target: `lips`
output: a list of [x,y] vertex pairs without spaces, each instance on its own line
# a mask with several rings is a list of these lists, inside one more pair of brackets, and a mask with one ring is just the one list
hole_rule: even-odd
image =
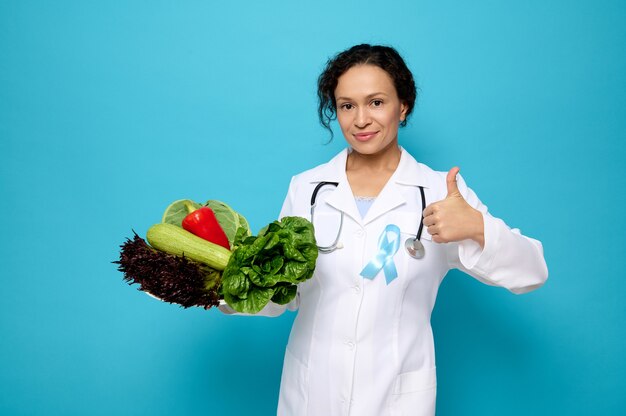
[[358,141],[364,142],[369,140],[373,138],[379,132],[376,131],[372,132],[365,132],[357,133],[353,134],[354,138]]

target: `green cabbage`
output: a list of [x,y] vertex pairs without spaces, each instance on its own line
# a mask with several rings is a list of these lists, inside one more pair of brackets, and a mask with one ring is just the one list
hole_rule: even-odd
[[167,207],[162,218],[162,222],[172,224],[182,228],[182,221],[189,213],[189,206],[198,209],[204,206],[211,208],[215,215],[217,220],[227,237],[230,245],[233,246],[237,232],[241,227],[246,236],[251,235],[249,224],[245,218],[225,203],[217,200],[209,200],[203,205],[188,199],[182,199],[174,202]]
[[182,227],[182,220],[189,214],[189,210],[187,204],[191,205],[194,209],[198,209],[202,207],[202,205],[191,200],[187,199],[182,199],[172,202],[166,209],[162,217],[162,223],[167,223]]
[[232,247],[235,241],[236,233],[242,227],[246,236],[251,234],[249,225],[246,219],[240,214],[234,210],[224,202],[216,200],[208,200],[205,205],[213,210],[217,220],[227,237],[230,245]]

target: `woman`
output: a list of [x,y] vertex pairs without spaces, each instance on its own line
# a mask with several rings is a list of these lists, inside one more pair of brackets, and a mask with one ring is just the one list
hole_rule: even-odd
[[[434,349],[430,318],[440,283],[449,269],[458,268],[487,284],[505,287],[514,293],[523,293],[541,286],[548,278],[541,243],[523,236],[492,216],[453,168],[448,173],[436,172],[417,161],[398,145],[398,127],[404,125],[413,109],[416,95],[413,77],[398,53],[390,47],[359,45],[340,53],[329,61],[318,82],[320,122],[330,130],[330,122],[336,117],[349,147],[327,163],[295,176],[291,182],[280,216],[301,216],[313,220],[319,246],[325,246],[320,252],[313,279],[299,285],[297,298],[287,308],[298,311],[286,350],[278,409],[279,415],[435,415],[436,380]],[[422,215],[424,227],[419,238],[423,246],[423,258],[413,258],[405,248],[405,241],[418,235]],[[270,305],[261,312],[268,317],[283,313],[285,306]],[[318,189],[312,219],[311,196],[321,182],[327,182]]]

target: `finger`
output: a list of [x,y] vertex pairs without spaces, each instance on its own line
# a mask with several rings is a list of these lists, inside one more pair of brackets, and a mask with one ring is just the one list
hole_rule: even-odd
[[430,215],[423,218],[423,222],[424,226],[429,227],[435,224],[436,222],[435,216],[434,215]]
[[446,179],[448,196],[460,193],[458,188],[456,176],[460,170],[458,167],[453,167],[448,173]]
[[425,217],[434,214],[435,210],[435,203],[431,204],[429,204],[424,210],[422,215]]

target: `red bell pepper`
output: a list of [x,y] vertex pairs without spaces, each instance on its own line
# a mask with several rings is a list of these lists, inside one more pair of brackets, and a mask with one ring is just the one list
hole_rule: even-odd
[[182,224],[183,229],[187,230],[195,235],[213,243],[224,247],[230,250],[230,245],[227,237],[216,218],[214,213],[210,207],[202,207],[191,212],[183,219]]

